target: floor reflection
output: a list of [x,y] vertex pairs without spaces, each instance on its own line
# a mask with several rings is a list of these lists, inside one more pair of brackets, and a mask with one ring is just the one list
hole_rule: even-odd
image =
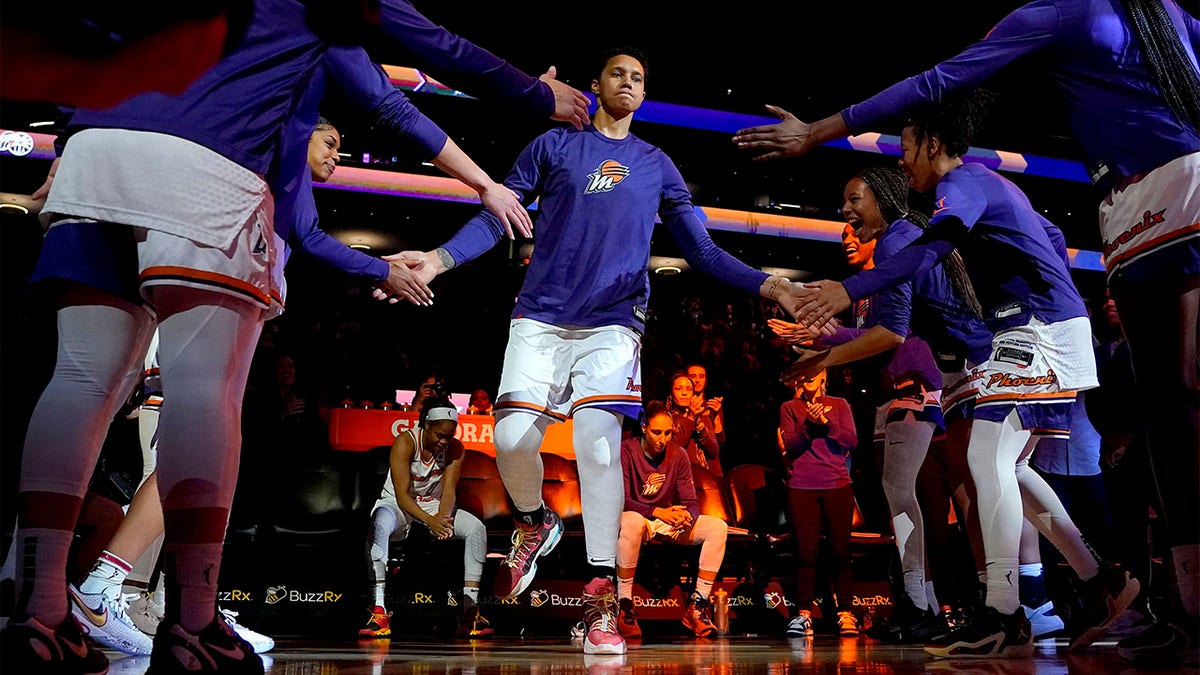
[[[1142,672],[1121,660],[1110,643],[1102,643],[1082,654],[1069,653],[1065,641],[1042,641],[1033,658],[1022,660],[998,660],[948,661],[931,658],[918,647],[886,645],[862,638],[823,637],[787,640],[776,639],[727,638],[715,640],[669,640],[631,644],[628,654],[620,656],[589,656],[566,640],[540,640],[502,638],[488,641],[347,641],[281,640],[265,660],[270,675],[640,675],[682,675],[696,673],[707,675],[787,675],[795,673],[830,675],[901,675],[915,673],[965,673],[985,675],[1080,675],[1129,674]],[[110,652],[112,675],[143,675],[149,665],[149,657],[133,658]],[[1198,673],[1195,668],[1170,672]]]

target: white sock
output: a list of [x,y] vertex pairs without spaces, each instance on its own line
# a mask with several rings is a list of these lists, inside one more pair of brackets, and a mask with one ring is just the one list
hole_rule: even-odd
[[925,593],[926,601],[929,607],[933,612],[936,615],[941,613],[941,607],[937,599],[934,588],[934,583],[930,580],[925,580]]
[[695,592],[701,597],[706,599],[710,596],[712,591],[713,581],[707,580],[697,577],[695,584]]
[[626,598],[632,599],[632,591],[634,580],[632,576],[628,578],[622,578],[618,573],[617,584],[617,596],[619,599]]
[[1172,547],[1171,552],[1182,606],[1187,614],[1192,617],[1200,616],[1200,543]]
[[81,592],[89,594],[105,593],[111,596],[114,588],[118,592],[132,568],[130,563],[110,552],[105,550],[94,564],[89,574],[81,584],[79,588]]
[[463,591],[464,598],[469,598],[474,604],[478,604],[479,586],[464,586]]

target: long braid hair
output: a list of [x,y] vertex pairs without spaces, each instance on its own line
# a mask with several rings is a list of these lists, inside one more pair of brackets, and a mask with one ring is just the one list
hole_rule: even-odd
[[1192,66],[1164,6],[1163,0],[1123,0],[1123,4],[1129,15],[1132,26],[1142,45],[1150,71],[1173,112],[1184,125],[1200,128],[1200,76]]
[[[872,167],[860,171],[856,177],[863,181],[872,191],[882,215],[886,222],[890,223],[903,218],[923,229],[928,227],[929,219],[925,214],[908,206],[908,181],[903,173],[895,169]],[[966,271],[964,261],[956,248],[943,260],[943,266],[954,289],[968,312],[976,318],[982,318],[982,309]]]

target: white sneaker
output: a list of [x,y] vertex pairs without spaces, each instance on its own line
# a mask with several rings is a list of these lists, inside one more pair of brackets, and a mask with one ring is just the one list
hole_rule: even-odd
[[1062,619],[1054,613],[1055,608],[1052,601],[1048,600],[1037,608],[1022,605],[1025,614],[1029,621],[1033,638],[1040,639],[1051,634],[1064,629],[1065,625]]
[[813,630],[810,612],[801,610],[798,615],[790,620],[787,629],[787,633],[788,637],[809,637],[813,636]]
[[237,612],[223,608],[217,607],[226,622],[234,631],[237,635],[252,646],[256,654],[261,654],[270,650],[275,646],[275,640],[270,637],[254,631],[242,625],[236,621]]
[[156,634],[158,625],[162,621],[164,614],[164,609],[161,604],[155,601],[153,594],[144,591],[125,595],[128,602],[127,613],[136,627],[144,633],[152,637]]
[[151,655],[153,644],[151,637],[140,630],[132,621],[127,613],[127,600],[118,585],[104,592],[93,594],[83,593],[73,584],[68,584],[68,592],[73,616],[78,620],[83,632],[107,647],[135,656]]

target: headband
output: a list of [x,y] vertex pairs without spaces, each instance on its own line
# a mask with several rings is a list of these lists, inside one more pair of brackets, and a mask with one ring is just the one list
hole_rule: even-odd
[[426,422],[432,422],[442,420],[448,420],[457,422],[458,416],[458,412],[456,408],[452,407],[434,407],[429,410],[425,419]]

